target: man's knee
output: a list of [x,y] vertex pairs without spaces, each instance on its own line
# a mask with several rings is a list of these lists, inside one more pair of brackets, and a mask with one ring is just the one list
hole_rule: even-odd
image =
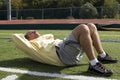
[[89,29],[93,30],[97,30],[96,26],[94,26],[96,25],[92,23],[88,23],[87,25],[89,28]]
[[76,28],[74,28],[72,32],[76,39],[79,40],[79,37],[82,35],[86,34],[90,34],[90,31],[87,25],[83,24],[78,25]]
[[87,25],[85,24],[81,24],[77,27],[79,27],[78,31],[79,30],[83,33],[89,33],[90,31]]

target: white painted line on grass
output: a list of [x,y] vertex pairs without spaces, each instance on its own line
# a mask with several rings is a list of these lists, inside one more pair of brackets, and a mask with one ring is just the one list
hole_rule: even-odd
[[114,79],[109,79],[96,77],[92,77],[77,75],[71,75],[65,74],[53,73],[49,73],[43,72],[33,71],[23,70],[10,68],[0,67],[0,71],[2,71],[14,73],[26,74],[36,76],[50,77],[52,77],[63,78],[77,80],[116,80]]
[[16,75],[10,75],[6,77],[1,79],[2,80],[14,80],[18,78],[18,76]]

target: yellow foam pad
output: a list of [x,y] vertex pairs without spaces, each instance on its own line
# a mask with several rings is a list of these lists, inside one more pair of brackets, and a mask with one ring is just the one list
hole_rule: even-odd
[[52,60],[54,59],[49,57],[48,59],[47,55],[42,55],[45,53],[40,54],[42,53],[38,53],[40,52],[36,50],[38,49],[35,49],[35,47],[31,45],[31,44],[24,36],[24,34],[13,34],[12,36],[12,40],[15,45],[26,54],[32,59],[39,62],[44,63],[45,63],[58,66],[64,66],[64,65],[59,59],[57,56],[57,54],[52,54],[55,55],[54,60]]

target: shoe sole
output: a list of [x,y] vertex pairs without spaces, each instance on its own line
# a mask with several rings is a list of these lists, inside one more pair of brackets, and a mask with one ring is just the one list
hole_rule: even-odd
[[101,76],[105,76],[108,77],[112,75],[113,74],[108,74],[96,73],[98,72],[88,70],[87,72],[97,75]]
[[102,61],[98,60],[102,63],[105,64],[116,63],[119,61]]

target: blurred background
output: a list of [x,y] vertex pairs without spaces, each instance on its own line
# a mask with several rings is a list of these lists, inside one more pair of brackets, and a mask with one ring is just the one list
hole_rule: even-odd
[[8,1],[11,1],[11,18],[12,20],[21,19],[120,19],[120,0],[0,0],[0,20],[7,20],[8,5]]

